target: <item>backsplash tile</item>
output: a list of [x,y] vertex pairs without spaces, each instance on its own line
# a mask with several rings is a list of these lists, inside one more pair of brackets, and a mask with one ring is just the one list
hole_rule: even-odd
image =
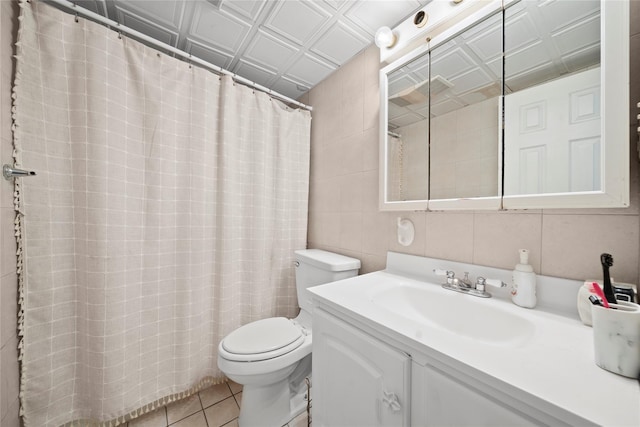
[[16,254],[17,246],[14,233],[14,227],[15,213],[13,208],[4,208],[0,208],[0,224],[2,228],[0,233],[1,237],[1,252],[0,271],[3,276],[16,271]]
[[352,174],[341,176],[336,191],[339,191],[340,197],[340,204],[338,210],[344,212],[362,212],[363,182],[363,173],[354,173]]
[[542,271],[544,275],[566,277],[579,279],[602,278],[602,271],[600,260],[600,254],[606,252],[612,254],[614,259],[614,265],[611,270],[612,277],[619,282],[626,282],[637,283],[637,265],[640,254],[638,248],[640,223],[637,215],[558,215],[548,214],[544,215],[542,237]]
[[436,212],[426,214],[426,225],[425,256],[437,258],[447,259],[460,262],[469,263],[473,263],[474,235],[474,214],[458,212],[454,213]]
[[497,213],[476,213],[474,221],[474,250],[473,263],[507,269],[512,269],[518,261],[518,249],[528,249],[530,253],[530,263],[536,272],[540,273],[542,214],[516,214],[508,212],[499,212]]
[[365,255],[374,255],[380,257],[385,257],[389,246],[387,230],[390,228],[389,214],[375,211],[369,211],[362,214],[362,227],[363,231],[362,236],[362,253]]
[[15,271],[0,278],[0,299],[2,302],[2,309],[0,312],[0,342],[3,346],[16,336],[17,332],[17,321],[16,323],[18,309],[17,300],[18,302],[17,289],[17,275]]
[[362,252],[362,236],[363,232],[362,221],[362,212],[345,212],[340,214],[340,238],[339,247],[343,248],[346,250],[359,253]]

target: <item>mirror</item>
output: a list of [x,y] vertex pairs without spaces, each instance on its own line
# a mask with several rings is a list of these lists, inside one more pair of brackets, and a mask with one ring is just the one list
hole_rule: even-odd
[[455,23],[424,46],[381,69],[381,151],[380,210],[501,209],[607,207],[623,207],[629,204],[628,48],[629,44],[629,2],[578,0],[567,2],[527,0],[495,1]]
[[577,0],[570,2],[552,2],[540,4],[536,2],[524,1],[514,4],[505,11],[505,169],[505,195],[601,191],[600,39],[600,2]]
[[500,97],[502,93],[502,13],[497,13],[475,24],[461,33],[431,50],[431,74],[430,97],[431,173],[429,177],[430,200],[451,199],[494,198],[494,208],[499,208],[500,184],[500,134],[499,130],[500,108]]
[[386,132],[387,136],[387,168],[388,172],[387,189],[387,200],[391,202],[419,201],[428,199],[429,165],[428,113],[429,89],[429,59],[427,54],[409,62],[388,75],[388,97],[387,106],[388,116]]

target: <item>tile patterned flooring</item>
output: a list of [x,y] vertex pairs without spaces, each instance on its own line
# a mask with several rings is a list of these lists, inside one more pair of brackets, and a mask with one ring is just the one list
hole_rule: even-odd
[[[242,386],[230,381],[205,389],[194,395],[182,400],[173,403],[131,421],[124,427],[222,427],[237,427],[242,394]],[[303,413],[284,427],[307,427],[307,414]]]

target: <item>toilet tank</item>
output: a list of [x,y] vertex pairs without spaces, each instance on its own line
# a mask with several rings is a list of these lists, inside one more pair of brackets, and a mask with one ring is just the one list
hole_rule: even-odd
[[295,251],[296,282],[298,301],[301,308],[311,314],[312,310],[312,298],[311,293],[307,291],[307,288],[318,285],[344,279],[351,277],[356,276],[360,267],[360,260],[342,255],[318,249],[308,249]]

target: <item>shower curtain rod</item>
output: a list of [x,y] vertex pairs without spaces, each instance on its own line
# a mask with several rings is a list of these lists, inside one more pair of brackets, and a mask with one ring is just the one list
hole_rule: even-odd
[[52,3],[70,10],[74,13],[91,19],[107,26],[115,31],[128,34],[136,38],[179,56],[191,62],[220,74],[231,76],[235,81],[252,87],[273,97],[307,110],[312,111],[312,107],[297,101],[252,81],[237,75],[231,72],[174,47],[131,28],[125,26],[115,21],[76,5],[76,4],[66,0],[44,0],[45,3]]

